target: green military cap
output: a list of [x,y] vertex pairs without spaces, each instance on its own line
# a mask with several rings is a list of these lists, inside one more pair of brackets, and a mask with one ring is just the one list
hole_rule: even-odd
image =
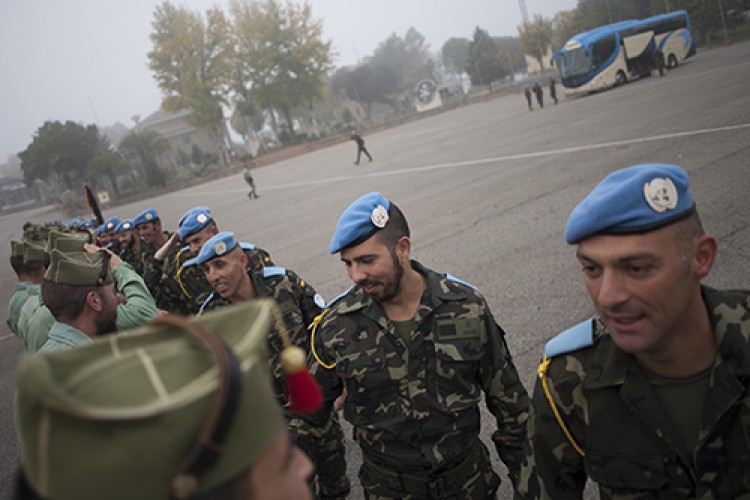
[[46,246],[48,252],[55,249],[65,253],[70,252],[84,252],[84,245],[87,241],[86,239],[75,236],[75,233],[66,233],[56,230],[48,232]]
[[11,240],[10,244],[11,246],[11,257],[22,257],[24,252],[24,243],[19,241]]
[[45,273],[45,279],[53,283],[70,285],[87,286],[96,286],[105,285],[113,282],[112,274],[109,268],[110,255],[105,252],[71,252],[65,253],[57,249],[49,251],[50,263]]
[[[268,448],[284,424],[272,387],[266,346],[274,305],[271,300],[257,300],[218,310],[191,320],[169,314],[133,331],[106,337],[73,349],[25,357],[20,363],[16,378],[19,431],[22,445],[22,465],[27,481],[37,494],[46,498],[161,500],[209,491],[241,474]],[[213,421],[227,422],[224,438],[212,439],[217,460],[192,479],[180,473],[190,468],[199,435],[217,436],[208,424]],[[216,339],[223,342],[235,363],[234,377],[226,377],[226,353]]]
[[23,256],[24,262],[44,262],[45,250],[43,246],[34,244],[29,242],[24,242],[23,247]]

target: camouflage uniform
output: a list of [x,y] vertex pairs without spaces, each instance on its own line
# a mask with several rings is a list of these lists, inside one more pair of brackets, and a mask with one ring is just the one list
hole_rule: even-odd
[[[173,256],[169,257],[163,262],[153,260],[150,273],[155,273],[163,269],[161,282],[155,297],[158,308],[171,312],[186,315],[197,314],[201,307],[212,292],[211,288],[200,266],[183,267],[184,263],[194,257],[187,247],[183,247]],[[241,243],[243,250],[248,257],[248,270],[259,270],[267,266],[274,266],[270,256],[265,250],[246,243]]]
[[[163,268],[162,261],[158,261],[153,257],[158,249],[153,244],[142,242],[144,246],[143,269],[142,276],[152,296],[156,297],[162,277]],[[163,232],[167,242],[173,234],[166,231]]]
[[122,260],[130,265],[140,276],[144,275],[146,260],[148,257],[149,248],[147,248],[145,243],[141,240],[140,245],[140,249],[136,252],[131,249],[133,248],[125,248],[120,251],[119,255]]
[[[309,344],[308,327],[320,313],[323,300],[311,286],[297,276],[294,272],[277,267],[266,267],[261,271],[253,270],[248,272],[257,298],[273,298],[278,306],[292,343],[309,353]],[[345,498],[350,490],[350,484],[346,474],[345,451],[342,432],[337,414],[333,413],[326,423],[319,427],[312,427],[302,419],[285,412],[290,434],[297,445],[310,456],[315,465],[319,498]],[[268,339],[271,370],[275,392],[280,405],[286,409],[288,405],[285,386],[286,382],[284,372],[280,362],[280,354],[283,348],[282,340],[274,324]],[[198,314],[232,304],[213,291],[204,303]],[[199,266],[192,266],[184,269],[199,268]]]
[[547,379],[556,407],[574,439],[586,455],[581,456],[562,432],[538,379],[535,389],[529,424],[529,445],[521,476],[521,491],[525,498],[581,499],[587,477],[598,483],[601,499],[714,499],[747,498],[750,493],[750,412],[750,291],[718,291],[704,286],[703,294],[717,342],[717,356],[709,376],[709,386],[697,447],[686,451],[646,377],[633,358],[619,349],[614,343],[601,322],[595,321],[593,345],[554,357],[549,366]]
[[412,267],[425,278],[427,285],[415,316],[415,327],[407,346],[380,306],[356,285],[336,301],[322,319],[313,337],[315,360],[311,360],[311,369],[324,393],[324,409],[315,417],[326,418],[335,399],[345,388],[348,392],[344,406],[344,417],[353,424],[355,437],[362,449],[363,464],[359,475],[368,498],[488,498],[494,495],[500,481],[492,469],[486,447],[479,441],[480,421],[479,403],[484,390],[488,407],[496,418],[498,429],[493,435],[493,439],[514,483],[521,463],[528,407],[528,397],[515,369],[501,329],[495,321],[483,297],[471,287],[445,275],[438,274],[412,260]]

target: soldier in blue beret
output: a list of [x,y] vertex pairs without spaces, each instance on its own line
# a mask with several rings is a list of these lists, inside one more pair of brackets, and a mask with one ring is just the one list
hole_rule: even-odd
[[547,343],[534,392],[526,458],[521,476],[522,494],[525,498],[581,498],[587,478],[598,484],[601,498],[744,498],[750,496],[747,468],[743,465],[750,454],[748,427],[750,413],[750,291],[720,291],[700,283],[709,274],[717,254],[717,239],[704,232],[684,169],[674,165],[646,164],[619,170],[606,177],[571,213],[565,231],[566,242],[577,246],[576,254],[597,315],[556,336]]
[[[182,314],[197,314],[208,296],[213,291],[201,270],[193,266],[184,267],[185,262],[197,256],[206,241],[219,232],[219,228],[208,207],[196,206],[187,211],[179,220],[178,229],[154,255],[153,272],[161,275],[155,295],[159,309]],[[259,269],[274,265],[268,252],[250,243],[243,243],[243,250],[248,258],[248,269]]]
[[323,410],[310,420],[319,425],[324,424],[342,391],[346,392],[343,408],[345,418],[351,422],[364,459],[359,475],[367,498],[416,498],[493,499],[501,480],[492,468],[487,447],[479,440],[480,422],[479,403],[484,392],[487,406],[498,422],[493,440],[515,486],[523,455],[528,398],[513,363],[502,332],[482,295],[473,287],[447,274],[436,272],[411,259],[412,247],[408,222],[399,208],[381,194],[373,192],[356,199],[341,215],[331,240],[330,253],[338,253],[354,286],[330,303],[311,334],[312,354],[311,370],[324,392]]
[[105,248],[109,248],[116,252],[118,251],[114,242],[115,229],[120,222],[120,218],[116,216],[112,216],[103,223],[97,230],[97,241],[99,246]]
[[162,223],[157,211],[151,207],[141,212],[134,220],[135,230],[142,240],[143,252],[143,271],[142,276],[153,296],[157,295],[162,277],[162,267],[161,262],[156,260],[155,253],[161,248],[166,245],[172,235],[173,234],[162,229]]
[[[309,355],[309,336],[308,327],[321,312],[325,302],[312,286],[292,271],[279,267],[265,267],[261,269],[248,269],[248,258],[232,232],[220,232],[209,239],[201,248],[198,256],[185,263],[185,269],[192,267],[201,269],[213,291],[202,304],[199,316],[208,311],[261,298],[272,298],[277,304],[292,343]],[[316,467],[316,476],[314,482],[319,498],[333,499],[338,498],[345,499],[350,490],[350,484],[346,474],[345,450],[342,433],[337,414],[333,413],[329,421],[321,428],[313,428],[303,420],[286,411],[286,416],[290,432],[295,443],[311,457]],[[274,326],[269,337],[269,352],[274,385],[279,402],[286,410],[289,406],[285,390],[286,378],[281,361],[282,345],[278,328]]]
[[138,274],[142,276],[144,272],[145,259],[147,251],[135,227],[134,221],[130,219],[124,219],[116,226],[115,233],[115,237],[119,250],[118,255],[135,269]]

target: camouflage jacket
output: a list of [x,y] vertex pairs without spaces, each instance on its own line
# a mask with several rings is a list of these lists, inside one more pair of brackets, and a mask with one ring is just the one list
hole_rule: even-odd
[[[308,327],[320,313],[324,304],[322,297],[306,282],[298,277],[294,272],[278,267],[267,267],[260,271],[254,270],[248,272],[257,298],[273,298],[278,306],[290,339],[292,343],[302,348],[305,352],[309,352],[309,342]],[[283,345],[276,324],[270,332],[268,345],[275,390],[281,406],[286,406],[285,377],[280,362],[280,355]],[[231,303],[212,291],[200,309],[198,314],[215,309],[231,305]]]
[[587,477],[598,483],[601,499],[714,499],[747,498],[750,492],[750,291],[719,291],[704,287],[703,294],[717,341],[717,356],[709,377],[709,388],[697,446],[690,454],[686,451],[642,370],[637,367],[633,357],[619,350],[600,321],[594,321],[593,345],[554,357],[549,365],[547,376],[550,392],[563,421],[586,456],[579,455],[561,429],[538,379],[536,384],[529,424],[529,440],[521,478],[521,490],[525,498],[581,499]]
[[[174,255],[169,257],[163,262],[152,260],[148,278],[153,287],[153,275],[162,269],[161,279],[154,295],[158,308],[174,313],[186,315],[197,314],[205,301],[212,292],[211,288],[200,266],[184,267],[184,262],[194,257],[187,247],[183,247]],[[248,256],[248,270],[259,270],[267,266],[273,266],[273,262],[266,251],[251,244],[241,243],[244,253]]]
[[497,431],[492,435],[499,454],[514,479],[521,463],[528,407],[527,393],[521,383],[504,339],[504,333],[495,321],[483,297],[475,289],[452,278],[427,269],[414,260],[412,267],[426,279],[427,285],[415,316],[415,328],[407,346],[381,307],[356,285],[333,303],[320,322],[313,337],[314,355],[310,362],[311,370],[323,390],[324,408],[316,418],[324,419],[344,387],[348,392],[344,406],[344,417],[354,425],[354,433],[365,457],[385,467],[403,472],[440,473],[463,459],[466,451],[478,437],[480,429],[479,402],[484,391],[488,408],[497,419]]
[[121,259],[129,264],[139,275],[144,276],[146,261],[149,256],[149,253],[153,253],[153,252],[150,246],[146,246],[145,242],[141,239],[139,251],[135,251],[131,248],[125,248],[120,250],[119,255]]

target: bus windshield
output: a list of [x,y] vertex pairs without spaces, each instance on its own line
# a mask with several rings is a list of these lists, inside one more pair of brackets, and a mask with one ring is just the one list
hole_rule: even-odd
[[572,78],[577,76],[588,75],[590,68],[590,62],[583,48],[583,47],[566,51],[561,53],[558,57],[559,70],[562,78]]

